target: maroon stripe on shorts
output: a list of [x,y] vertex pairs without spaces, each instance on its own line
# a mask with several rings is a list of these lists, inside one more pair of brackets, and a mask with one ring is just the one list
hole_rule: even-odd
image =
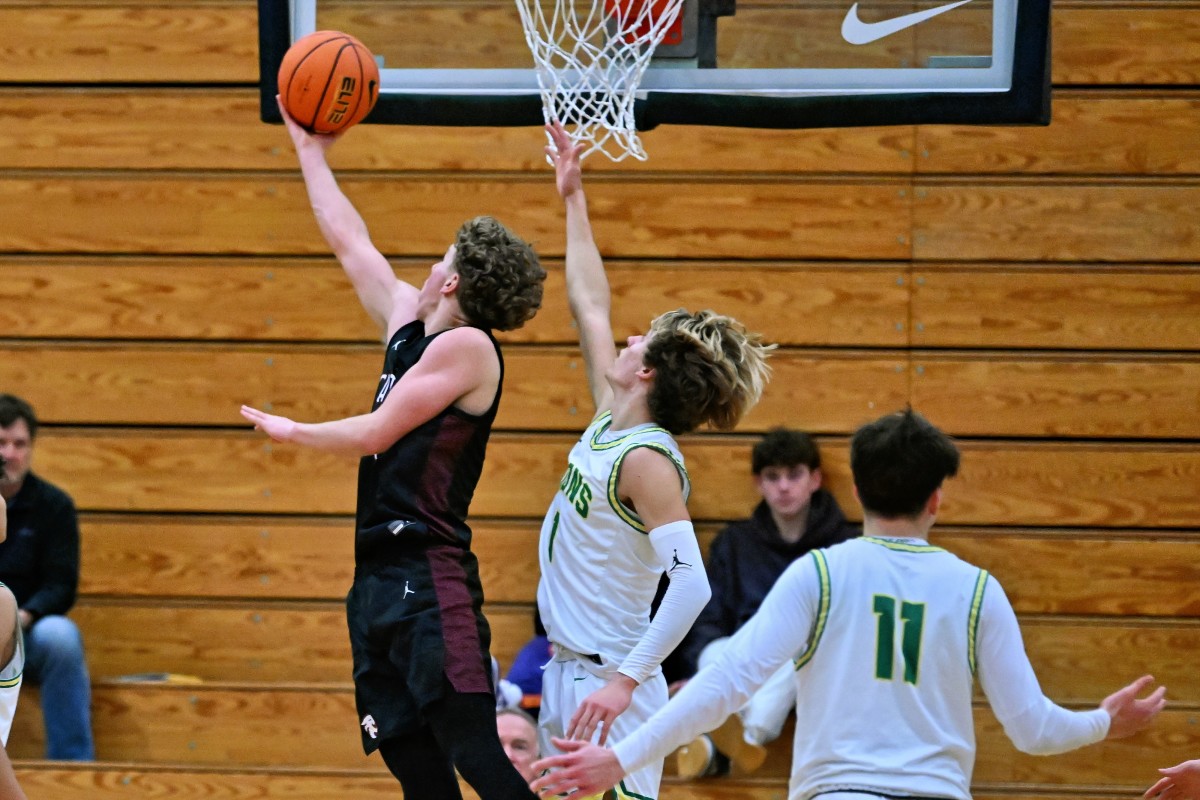
[[427,552],[434,588],[440,612],[445,651],[444,666],[446,677],[458,693],[491,693],[493,689],[489,675],[484,670],[485,660],[472,598],[468,588],[466,574],[460,561],[461,550],[451,547],[432,547]]

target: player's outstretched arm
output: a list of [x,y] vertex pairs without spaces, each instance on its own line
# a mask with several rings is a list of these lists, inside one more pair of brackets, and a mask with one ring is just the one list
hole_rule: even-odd
[[1158,770],[1164,776],[1144,793],[1144,797],[1154,800],[1200,800],[1200,759],[1183,762],[1173,767]]
[[566,280],[569,304],[579,329],[581,345],[587,369],[589,385],[597,413],[606,410],[611,406],[612,392],[607,382],[606,375],[616,356],[611,320],[611,294],[602,259],[594,240],[582,184],[581,155],[584,146],[573,143],[559,122],[546,127],[554,146],[546,149],[547,156],[555,166],[557,188],[566,208]]
[[383,452],[402,437],[448,408],[469,398],[483,407],[490,403],[500,379],[500,369],[494,346],[486,333],[478,329],[463,327],[445,332],[434,340],[417,363],[397,382],[381,405],[370,413],[322,423],[301,423],[247,406],[240,407],[242,416],[276,441],[298,444],[325,451],[361,457]]
[[1148,689],[1154,681],[1152,675],[1145,675],[1105,698],[1100,707],[1109,713],[1111,720],[1106,738],[1111,739],[1128,737],[1147,728],[1165,706],[1165,686],[1159,686],[1149,696],[1139,699],[1139,695]]
[[397,279],[389,263],[371,241],[365,222],[340,188],[326,159],[326,152],[337,139],[337,135],[313,135],[302,129],[280,104],[280,112],[295,147],[311,205],[320,230],[347,274],[363,307],[384,334],[385,342],[399,319],[401,325],[410,320],[415,313],[418,289]]

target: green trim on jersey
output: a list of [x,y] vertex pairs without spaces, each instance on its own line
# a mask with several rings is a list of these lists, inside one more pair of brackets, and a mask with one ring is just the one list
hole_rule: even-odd
[[820,596],[819,596],[817,617],[810,633],[804,653],[794,660],[794,668],[797,672],[808,663],[813,656],[826,627],[831,603],[831,584],[828,565],[825,557],[819,550],[815,550],[810,553],[813,559],[818,575]]
[[[23,668],[24,662],[24,658],[23,635],[18,622],[14,618],[14,633],[15,639],[14,658],[18,655],[22,656],[21,662]],[[0,679],[0,689],[5,688],[11,688],[20,684],[22,679],[23,669],[14,676],[6,679]],[[2,582],[0,582],[0,588],[9,588]],[[0,665],[1,670],[8,665]]]
[[915,544],[908,541],[878,537],[873,537],[863,536],[861,540],[883,546],[889,549],[902,552],[921,553],[925,553],[946,552],[943,548],[925,543],[919,544]]
[[681,479],[681,488],[686,488],[689,479],[684,465],[677,460],[673,452],[665,446],[656,442],[634,443],[620,454],[614,464],[608,480],[607,491],[607,496],[609,504],[618,517],[642,534],[648,533],[645,525],[639,516],[621,502],[618,493],[618,487],[620,471],[626,456],[634,450],[641,448],[649,448],[666,456],[676,468]]
[[659,432],[670,435],[666,429],[656,426],[652,426],[648,428],[639,428],[610,442],[601,443],[599,439],[610,428],[612,412],[608,410],[592,423],[596,428],[589,440],[589,447],[595,451],[601,451],[623,446],[629,438],[647,432]]
[[655,800],[655,798],[648,796],[638,794],[627,788],[623,779],[614,790],[618,800],[624,800],[627,798],[630,800]]
[[981,615],[981,611],[984,594],[989,575],[988,571],[980,569],[976,582],[969,615],[968,628],[968,652],[970,673],[975,676],[977,669],[977,647],[978,627]]

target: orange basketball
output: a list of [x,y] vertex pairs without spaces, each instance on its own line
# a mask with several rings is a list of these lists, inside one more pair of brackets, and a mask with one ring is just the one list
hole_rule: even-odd
[[378,98],[379,70],[372,53],[357,39],[345,33],[334,31],[318,31],[300,38],[288,49],[281,63],[278,75],[279,92],[283,106],[291,117],[311,133],[324,134],[339,133],[359,122],[369,113]]

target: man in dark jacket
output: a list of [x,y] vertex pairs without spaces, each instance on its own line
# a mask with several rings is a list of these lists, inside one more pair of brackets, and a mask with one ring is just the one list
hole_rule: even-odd
[[18,618],[25,640],[25,677],[40,686],[48,759],[92,761],[94,754],[90,717],[90,683],[79,629],[65,616],[75,600],[80,568],[80,539],[75,507],[69,495],[30,471],[33,447],[39,422],[31,406],[20,398],[0,393],[0,455],[7,463],[0,477],[0,492],[7,504],[7,538],[0,546],[0,581],[12,590],[18,605]]
[[[682,668],[689,677],[720,653],[727,641],[757,610],[774,583],[791,563],[812,550],[828,547],[860,535],[860,527],[847,521],[835,498],[822,487],[819,448],[807,433],[777,427],[756,444],[751,455],[755,484],[763,498],[749,519],[733,522],[720,532],[711,546],[707,568],[713,594],[680,649]],[[794,703],[791,670],[786,667],[770,679],[726,725],[691,746],[699,750],[679,759],[680,772],[711,771],[721,762],[716,750],[733,759],[743,770],[755,768],[766,755],[761,746],[777,738]]]

